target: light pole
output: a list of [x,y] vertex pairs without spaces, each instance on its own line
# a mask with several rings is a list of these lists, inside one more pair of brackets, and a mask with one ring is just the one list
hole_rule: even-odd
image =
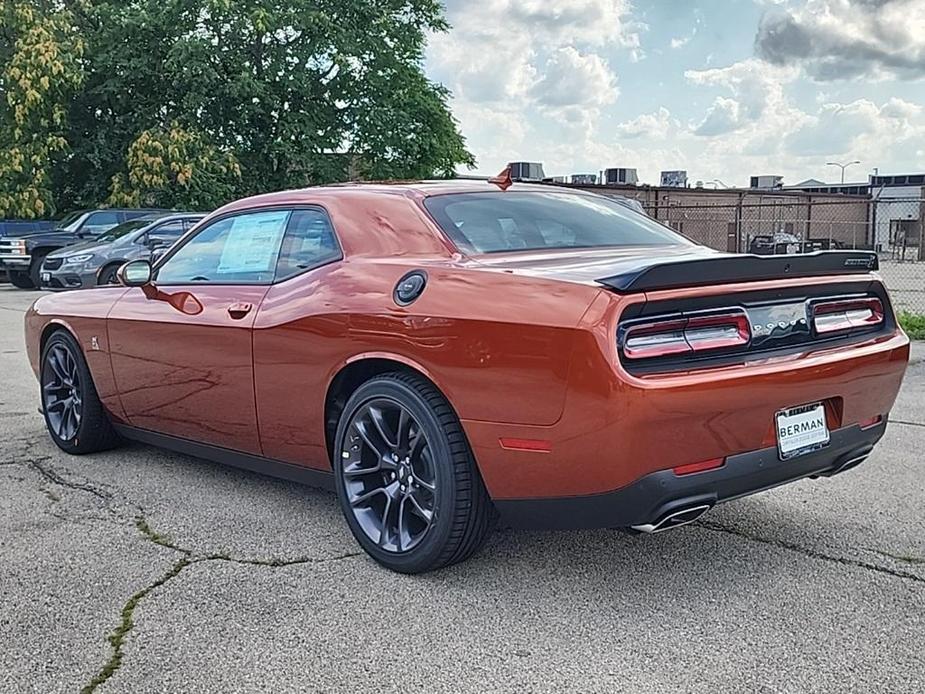
[[829,166],[838,166],[841,170],[841,183],[843,184],[845,180],[845,169],[853,165],[862,163],[858,160],[855,160],[844,164],[837,162],[827,162],[826,165]]

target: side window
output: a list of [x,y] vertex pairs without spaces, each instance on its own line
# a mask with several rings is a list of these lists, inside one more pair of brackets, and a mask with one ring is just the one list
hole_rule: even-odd
[[93,234],[100,234],[112,228],[120,223],[119,212],[110,210],[91,213],[81,228],[81,231]]
[[284,238],[277,266],[276,281],[284,280],[306,270],[340,258],[341,254],[331,223],[325,212],[317,209],[301,209],[293,212]]
[[182,220],[167,222],[152,229],[148,233],[149,243],[152,241],[164,241],[169,243],[173,243],[183,234],[186,229]]
[[267,211],[247,213],[219,220],[204,228],[180,247],[164,264],[158,271],[157,279],[160,284],[185,284],[198,282],[220,284],[260,284],[273,282],[280,248],[290,215],[290,211]]

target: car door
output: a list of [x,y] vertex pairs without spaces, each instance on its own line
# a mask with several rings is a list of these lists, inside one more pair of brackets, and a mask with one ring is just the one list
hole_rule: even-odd
[[128,289],[109,314],[108,330],[113,371],[126,417],[132,426],[249,453],[261,454],[254,401],[252,331],[257,309],[274,277],[282,239],[290,214],[287,209],[239,212],[213,221],[169,252],[157,266],[152,286]]

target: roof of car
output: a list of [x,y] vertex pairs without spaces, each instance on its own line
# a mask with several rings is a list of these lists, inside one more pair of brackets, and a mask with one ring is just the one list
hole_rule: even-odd
[[[376,195],[397,195],[421,198],[454,193],[480,193],[501,192],[499,186],[486,180],[474,179],[449,179],[440,180],[361,182],[340,183],[264,194],[236,201],[221,209],[225,212],[249,207],[307,203],[329,196],[339,197],[349,195],[367,196]],[[547,184],[515,182],[508,190],[514,192],[534,191],[539,192],[555,191],[581,195],[594,195],[584,191]]]

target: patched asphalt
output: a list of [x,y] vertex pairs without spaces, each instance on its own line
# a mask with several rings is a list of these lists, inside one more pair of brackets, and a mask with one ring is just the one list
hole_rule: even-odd
[[64,456],[48,440],[37,408],[37,388],[24,354],[21,317],[36,294],[0,284],[0,493],[0,691],[21,692],[196,692],[304,691],[397,692],[921,692],[925,689],[925,345],[919,345],[886,436],[872,457],[859,468],[831,480],[808,480],[721,506],[694,526],[655,536],[633,536],[613,531],[546,533],[497,531],[483,552],[463,565],[418,578],[389,574],[359,552],[340,515],[333,495],[138,445],[82,458]]

